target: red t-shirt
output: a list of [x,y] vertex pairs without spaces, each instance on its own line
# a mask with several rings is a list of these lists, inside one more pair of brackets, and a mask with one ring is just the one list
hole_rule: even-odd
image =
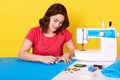
[[31,41],[33,45],[32,46],[33,50],[33,54],[44,55],[61,56],[63,53],[63,47],[64,43],[68,41],[72,38],[72,34],[66,29],[64,29],[56,35],[52,37],[47,37],[42,33],[42,29],[38,26],[39,27],[35,27],[30,30],[26,36],[26,40],[27,39]]

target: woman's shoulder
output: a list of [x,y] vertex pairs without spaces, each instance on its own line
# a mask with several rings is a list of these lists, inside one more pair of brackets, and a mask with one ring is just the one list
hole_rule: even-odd
[[40,26],[36,26],[32,28],[29,30],[35,32],[37,31],[40,31],[41,33],[41,27]]
[[42,28],[39,26],[34,26],[36,27],[32,27],[31,30],[40,30]]
[[67,29],[63,29],[62,32],[62,33],[66,34],[70,33]]

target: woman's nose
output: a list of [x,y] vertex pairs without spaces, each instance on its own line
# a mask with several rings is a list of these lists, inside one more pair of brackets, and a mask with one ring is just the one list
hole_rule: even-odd
[[60,22],[56,23],[56,27],[60,27],[60,23],[58,23]]

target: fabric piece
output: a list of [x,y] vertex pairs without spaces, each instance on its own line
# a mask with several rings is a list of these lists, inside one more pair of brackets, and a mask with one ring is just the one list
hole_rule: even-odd
[[0,58],[0,80],[51,80],[51,79],[62,71],[66,68],[72,64],[77,60],[73,59],[72,59],[70,63],[66,64],[62,61],[60,63],[54,64],[46,64],[39,62],[26,61],[18,59],[19,58]]
[[109,66],[101,70],[102,74],[108,77],[113,78],[120,78],[120,59],[118,59],[118,60]]

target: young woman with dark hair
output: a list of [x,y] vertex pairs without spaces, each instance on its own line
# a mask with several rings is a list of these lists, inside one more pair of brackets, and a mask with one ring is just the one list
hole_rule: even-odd
[[[26,36],[24,41],[19,51],[19,55],[18,56],[20,59],[32,61],[42,62],[46,64],[51,64],[55,63],[57,57],[58,58],[59,56],[58,62],[62,60],[64,60],[65,63],[69,63],[71,61],[70,58],[74,56],[74,49],[76,49],[76,48],[72,39],[72,34],[66,29],[69,25],[69,20],[67,15],[67,11],[64,5],[60,4],[61,3],[58,3],[51,5],[48,9],[43,17],[43,18],[40,19],[39,22],[40,25],[31,29]],[[63,52],[63,47],[64,43],[68,49],[68,52],[64,53]],[[30,50],[32,48],[32,53],[31,55]]]

